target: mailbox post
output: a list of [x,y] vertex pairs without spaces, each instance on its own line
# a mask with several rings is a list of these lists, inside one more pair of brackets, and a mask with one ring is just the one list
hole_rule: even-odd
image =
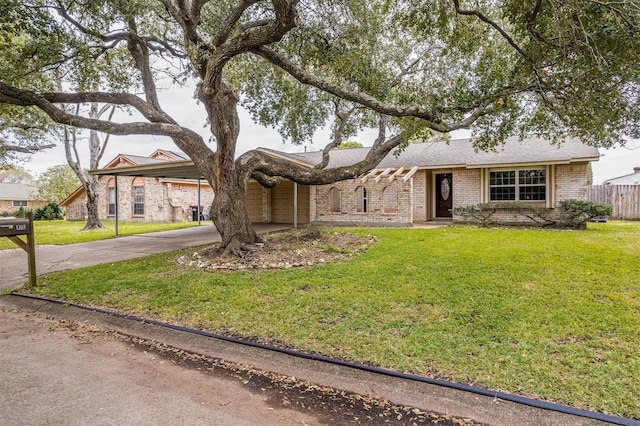
[[[35,240],[33,230],[33,212],[27,212],[27,219],[4,219],[0,220],[0,237],[6,237],[12,241],[21,248],[27,252],[28,256],[29,285],[33,287],[36,285],[36,271],[35,248]],[[26,242],[19,238],[20,235],[26,235]]]

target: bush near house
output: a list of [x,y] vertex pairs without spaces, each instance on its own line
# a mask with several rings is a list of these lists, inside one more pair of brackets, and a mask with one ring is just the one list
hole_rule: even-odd
[[63,213],[61,209],[56,203],[51,203],[47,205],[34,211],[34,220],[52,220],[63,219]]
[[486,226],[495,225],[504,225],[500,212],[510,214],[514,217],[521,217],[524,223],[546,227],[586,229],[586,223],[596,217],[605,217],[612,214],[612,206],[581,200],[570,199],[560,201],[557,209],[543,207],[520,202],[483,203],[469,206],[454,208],[453,213],[464,218],[465,221],[478,223]]

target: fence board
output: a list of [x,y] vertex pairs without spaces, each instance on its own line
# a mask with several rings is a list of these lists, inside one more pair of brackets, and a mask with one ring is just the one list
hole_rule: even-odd
[[594,202],[613,206],[613,211],[612,218],[626,220],[640,220],[640,185],[594,185],[588,188],[588,200]]

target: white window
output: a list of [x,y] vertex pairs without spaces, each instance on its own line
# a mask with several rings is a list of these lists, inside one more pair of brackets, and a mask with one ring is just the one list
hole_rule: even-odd
[[546,169],[529,169],[527,170],[516,170],[490,171],[489,183],[490,201],[546,201]]
[[132,192],[133,216],[144,216],[144,183],[143,178],[137,177],[133,180],[132,187]]
[[24,200],[16,200],[12,201],[12,206],[15,207],[27,207],[28,205],[28,201]]
[[107,185],[108,195],[108,215],[115,215],[116,211],[116,194],[115,181],[113,178],[108,181]]

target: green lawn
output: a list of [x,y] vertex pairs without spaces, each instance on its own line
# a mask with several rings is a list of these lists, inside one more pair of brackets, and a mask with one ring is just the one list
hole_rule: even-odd
[[453,227],[438,229],[352,229],[348,232],[377,235],[380,241],[367,252],[346,263],[321,265],[312,269],[254,273],[205,273],[179,268],[167,260],[177,255],[163,255],[41,277],[37,293],[76,302],[102,306],[147,317],[237,336],[245,336],[339,358],[466,383],[480,384],[494,389],[640,419],[640,223],[612,222],[604,224],[590,224],[587,231]]
[[[63,220],[56,220],[52,221],[34,221],[35,241],[36,245],[61,245],[92,241],[100,240],[114,237],[115,233],[114,229],[114,221],[102,221],[105,229],[86,232],[80,232],[86,222],[82,221],[78,222],[71,222]],[[163,222],[152,223],[131,222],[118,222],[119,236],[138,234],[175,229],[193,226],[197,225],[197,222],[167,223]],[[7,238],[0,238],[0,250],[12,249],[18,247]]]

